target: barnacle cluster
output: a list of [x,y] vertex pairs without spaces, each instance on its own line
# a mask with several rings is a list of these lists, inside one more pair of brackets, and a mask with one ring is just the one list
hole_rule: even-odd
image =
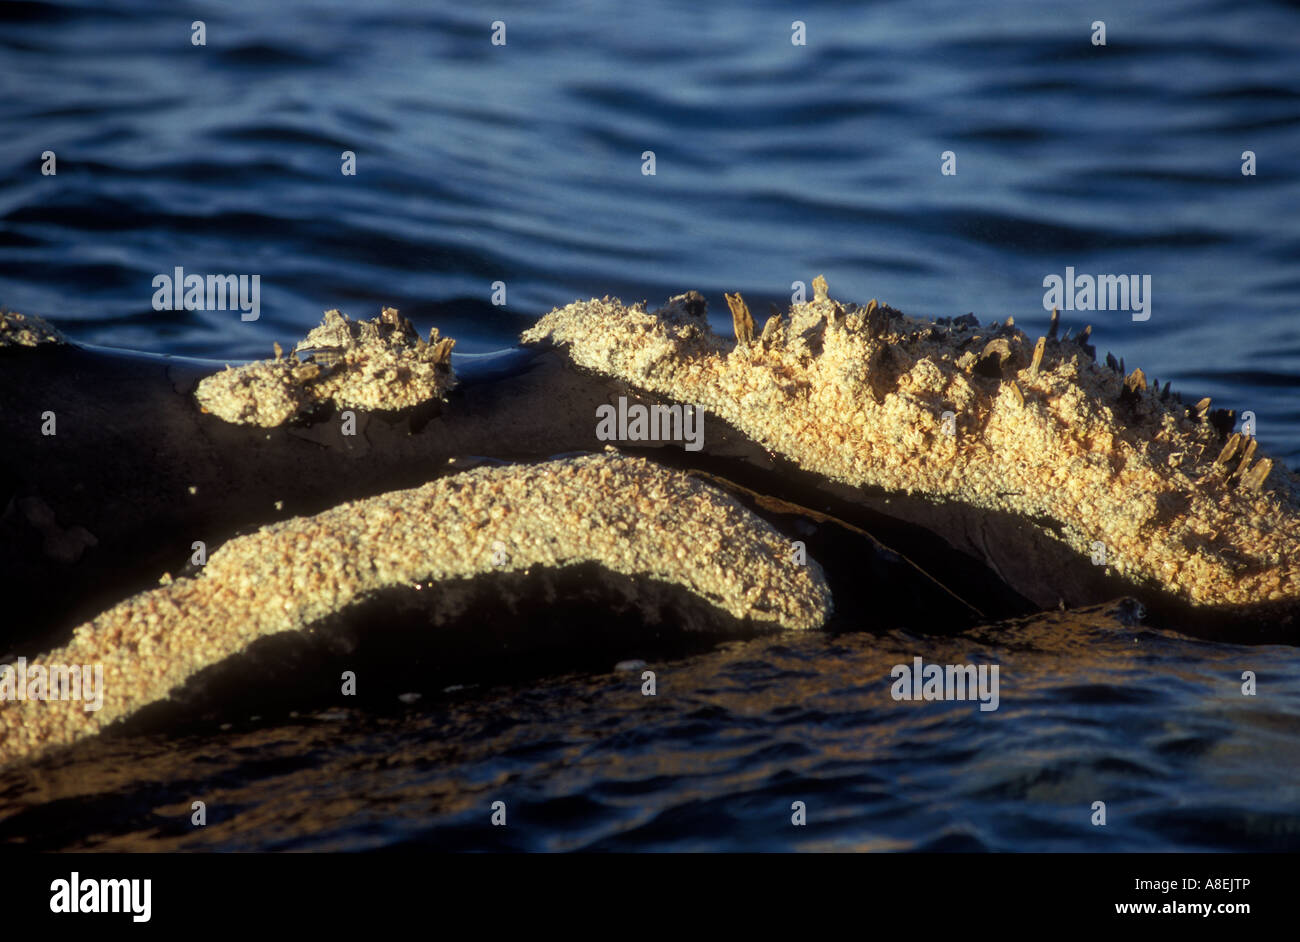
[[384,308],[377,319],[356,322],[336,310],[325,311],[323,322],[298,343],[286,358],[277,345],[275,357],[220,372],[201,380],[194,394],[203,409],[231,423],[274,427],[304,416],[325,403],[344,409],[399,410],[441,398],[456,382],[450,359],[454,339],[439,337],[436,326],[426,341],[395,308]]
[[431,622],[439,625],[464,614],[457,586],[492,573],[529,573],[537,567],[559,568],[588,563],[630,578],[659,604],[655,586],[677,585],[715,618],[739,628],[817,629],[829,616],[832,598],[821,569],[813,560],[793,561],[788,542],[777,530],[730,497],[688,475],[640,459],[597,455],[532,464],[476,468],[413,488],[339,505],[315,516],[290,519],[233,539],[214,552],[196,578],[172,580],[129,598],[76,629],[69,644],[33,660],[52,665],[103,664],[103,706],[88,712],[79,701],[0,701],[0,764],[96,733],[110,723],[164,697],[202,669],[240,652],[260,637],[306,629],[387,589],[408,588],[428,605]]
[[982,327],[973,316],[917,321],[873,300],[864,307],[833,301],[819,277],[812,300],[772,314],[759,332],[740,294],[728,296],[736,340],[720,338],[708,325],[703,298],[691,291],[653,312],[606,297],[555,309],[522,335],[526,344],[559,346],[576,365],[677,401],[700,404],[764,447],[832,481],[1051,522],[1052,535],[1084,556],[1100,541],[1115,572],[1134,583],[1154,585],[1196,604],[1247,604],[1300,599],[1300,527],[1296,477],[1258,456],[1254,439],[1231,431],[1236,417],[1203,400],[1192,406],[1113,359],[1098,364],[1088,331],[1061,336],[1055,312],[1049,333],[1033,342],[1010,319]]
[[32,315],[25,315],[0,309],[0,347],[34,347],[44,344],[64,344],[66,340],[62,333],[42,318]]

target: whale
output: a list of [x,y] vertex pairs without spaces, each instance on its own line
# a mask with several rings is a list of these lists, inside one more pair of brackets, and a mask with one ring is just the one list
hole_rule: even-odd
[[[1132,597],[1154,622],[1203,637],[1244,643],[1297,642],[1300,602],[1295,475],[1267,456],[1206,399],[1187,405],[1177,393],[1095,357],[1087,331],[1062,336],[1057,318],[1035,343],[1010,322],[916,320],[874,300],[865,306],[833,300],[819,278],[815,297],[755,326],[740,294],[729,295],[735,338],[714,334],[702,295],[687,291],[655,309],[598,298],[555,309],[523,333],[517,346],[488,355],[462,355],[435,329],[426,340],[391,307],[369,322],[332,312],[286,355],[238,363],[135,353],[73,343],[43,319],[6,313],[0,335],[0,428],[10,444],[0,459],[0,569],[7,574],[7,618],[0,649],[65,643],[76,626],[171,574],[193,569],[196,543],[207,551],[262,527],[496,462],[523,463],[616,449],[685,472],[724,489],[765,519],[805,528],[839,547],[820,558],[845,613],[859,612],[897,624],[969,624]],[[698,452],[674,440],[611,441],[598,416],[620,407],[700,409],[705,418]],[[889,574],[879,585],[862,573]]]

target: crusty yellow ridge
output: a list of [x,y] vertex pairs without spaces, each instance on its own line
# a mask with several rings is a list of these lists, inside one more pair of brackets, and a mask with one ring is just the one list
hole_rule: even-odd
[[608,298],[575,303],[546,315],[521,338],[530,344],[557,344],[582,368],[624,380],[648,392],[703,406],[770,450],[834,481],[1053,521],[1059,537],[1085,557],[1101,542],[1113,571],[1130,580],[1160,587],[1196,604],[1250,604],[1300,599],[1300,527],[1295,476],[1256,453],[1254,440],[1226,436],[1232,418],[1210,413],[1208,399],[1190,408],[1148,383],[1140,369],[1129,373],[1096,363],[1085,333],[1072,339],[1051,333],[1035,343],[1010,323],[982,328],[970,317],[942,323],[917,322],[873,301],[864,308],[832,301],[819,278],[816,298],[770,318],[756,337],[739,295],[728,297],[738,341],[714,335],[705,318],[703,298],[691,291],[654,312]]
[[275,427],[299,417],[326,402],[340,409],[397,410],[439,399],[457,383],[449,359],[454,340],[440,337],[435,327],[427,341],[420,338],[414,327],[393,308],[384,308],[377,319],[355,322],[336,310],[326,311],[321,325],[313,329],[286,358],[277,347],[275,357],[214,374],[201,380],[194,394],[201,408],[231,423]]
[[315,516],[285,520],[224,544],[195,578],[173,581],[136,595],[77,628],[68,646],[27,660],[50,665],[103,665],[103,708],[90,712],[78,701],[0,701],[0,763],[78,740],[160,698],[202,669],[235,654],[260,637],[305,628],[382,590],[406,586],[428,599],[435,622],[455,617],[461,596],[440,592],[440,585],[494,571],[513,572],[594,562],[613,572],[680,586],[709,606],[753,627],[808,629],[820,627],[829,615],[832,598],[818,564],[794,562],[788,540],[730,497],[692,477],[640,459],[600,455],[535,464],[473,469],[411,489],[342,504]]

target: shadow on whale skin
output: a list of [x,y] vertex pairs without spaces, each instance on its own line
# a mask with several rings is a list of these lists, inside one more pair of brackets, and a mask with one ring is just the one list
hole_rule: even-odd
[[[111,728],[126,734],[173,729],[180,725],[229,721],[255,713],[263,716],[349,705],[350,698],[340,696],[342,671],[352,671],[365,689],[367,705],[386,701],[396,711],[402,693],[435,691],[466,682],[501,683],[575,671],[604,669],[629,658],[644,660],[675,659],[711,649],[724,639],[750,637],[763,628],[728,616],[673,583],[631,577],[590,563],[563,568],[535,567],[521,573],[491,573],[458,583],[439,583],[434,590],[389,588],[313,624],[309,630],[264,637],[219,663],[206,667],[160,701],[145,707]],[[428,603],[433,591],[458,593],[460,613],[448,620]],[[642,684],[639,672],[629,682],[630,688]]]
[[[394,413],[356,411],[357,435],[342,436],[336,412],[327,408],[303,421],[272,429],[233,425],[201,411],[190,395],[197,381],[225,366],[215,362],[62,345],[0,350],[0,431],[9,443],[0,458],[0,568],[6,575],[9,617],[0,633],[0,652],[33,642],[58,643],[72,626],[125,597],[156,583],[161,572],[180,572],[201,540],[209,552],[230,538],[273,520],[319,512],[340,502],[416,485],[459,469],[449,462],[469,454],[511,459],[601,449],[585,416],[587,401],[594,412],[598,391],[555,375],[559,367],[523,350],[464,358],[463,386],[450,393],[452,409],[442,402]],[[36,512],[62,531],[77,528],[94,538],[75,556],[51,553],[50,534],[30,519]],[[54,413],[56,434],[41,434],[42,415]],[[576,396],[584,407],[568,405]]]

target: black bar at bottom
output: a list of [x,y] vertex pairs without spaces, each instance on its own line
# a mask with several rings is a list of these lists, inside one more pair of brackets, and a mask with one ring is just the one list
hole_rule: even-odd
[[[1291,855],[708,855],[529,856],[406,854],[348,855],[27,855],[7,851],[0,856],[5,875],[6,930],[41,926],[200,929],[206,932],[286,924],[297,933],[318,930],[333,934],[351,923],[378,932],[425,924],[433,936],[461,925],[460,933],[519,920],[526,927],[605,925],[612,931],[667,931],[695,912],[734,924],[775,919],[829,928],[832,917],[873,930],[890,926],[928,931],[963,926],[1184,928],[1194,922],[1223,931],[1279,925],[1297,908]],[[104,884],[106,880],[148,881],[147,922],[143,882]],[[114,905],[119,912],[84,912]]]

